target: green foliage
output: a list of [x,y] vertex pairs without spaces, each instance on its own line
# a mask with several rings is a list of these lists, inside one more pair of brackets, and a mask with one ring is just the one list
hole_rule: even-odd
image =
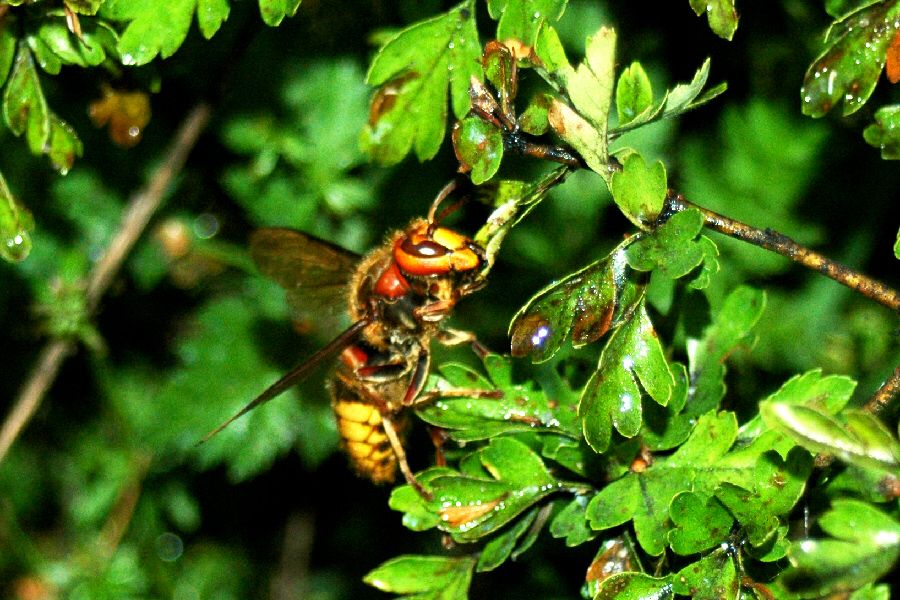
[[[435,15],[431,4],[349,2],[338,17],[320,3],[307,3],[298,20],[299,0],[260,0],[258,7],[226,0],[66,0],[62,2],[0,2],[0,81],[5,128],[0,134],[0,276],[5,412],[10,412],[46,342],[61,340],[77,351],[51,379],[41,407],[0,462],[0,594],[5,597],[146,598],[154,597],[432,598],[572,596],[580,586],[585,598],[810,598],[833,594],[884,600],[900,552],[897,497],[900,455],[894,404],[875,417],[866,402],[900,363],[896,314],[777,255],[706,230],[728,217],[780,231],[894,285],[896,178],[867,146],[840,133],[852,126],[887,159],[897,158],[895,89],[874,90],[897,32],[898,2],[831,0],[824,8],[835,19],[820,54],[807,69],[802,50],[817,46],[810,10],[774,6],[782,26],[772,28],[769,13],[740,21],[733,1],[675,3],[644,23],[641,6],[582,0],[468,0]],[[477,353],[433,345],[424,393],[436,398],[402,410],[400,398],[386,398],[421,489],[401,480],[393,489],[375,489],[346,470],[327,391],[328,365],[198,447],[201,437],[334,336],[345,319],[346,289],[309,310],[288,310],[283,291],[260,276],[245,248],[248,231],[260,225],[295,227],[361,253],[429,209],[430,200],[457,168],[468,178],[433,214],[439,225],[466,233],[482,250],[484,287],[456,307],[457,325],[478,334]],[[88,291],[141,186],[167,161],[181,114],[201,99],[214,103],[214,120],[165,193],[146,230],[96,307]],[[117,89],[152,91],[154,116],[141,145],[128,153],[108,147],[82,117],[101,78]],[[686,4],[720,37],[732,41],[736,97],[722,96],[726,84],[708,86],[712,62],[688,58],[719,52],[710,35],[684,36],[694,20]],[[812,122],[840,101],[855,120]],[[870,124],[859,120],[868,99],[879,99]],[[422,421],[441,450],[433,464]],[[681,193],[706,211],[672,204]],[[49,181],[44,154],[63,179]],[[570,556],[593,556],[592,563],[572,566]],[[804,89],[767,83],[802,79]],[[402,519],[384,518],[385,501]]]

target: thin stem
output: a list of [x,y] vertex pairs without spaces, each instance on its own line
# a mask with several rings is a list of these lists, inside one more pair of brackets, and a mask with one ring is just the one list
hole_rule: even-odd
[[[204,103],[196,106],[183,121],[162,162],[155,170],[146,186],[132,196],[119,229],[102,256],[89,275],[86,294],[89,310],[95,312],[100,300],[117,274],[129,252],[146,227],[151,217],[159,207],[170,184],[183,167],[188,154],[195,145],[210,117],[210,107]],[[75,342],[67,339],[54,339],[47,343],[7,418],[0,429],[0,462],[38,408],[42,400],[54,381],[65,358],[75,350]]]
[[771,229],[758,229],[694,204],[679,194],[670,194],[667,200],[667,208],[672,212],[678,212],[693,208],[698,209],[704,217],[706,227],[728,236],[777,253],[807,268],[818,272],[897,312],[900,312],[900,293],[881,282],[869,277],[803,246],[786,236]]
[[900,397],[900,366],[896,366],[892,374],[878,390],[871,397],[862,408],[863,411],[877,415],[885,411],[893,401]]

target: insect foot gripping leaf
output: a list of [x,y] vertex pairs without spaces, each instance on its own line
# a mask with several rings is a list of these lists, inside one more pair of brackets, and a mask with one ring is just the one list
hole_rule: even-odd
[[490,444],[466,456],[460,463],[460,471],[443,468],[434,468],[419,474],[419,481],[433,493],[433,499],[425,499],[409,485],[394,489],[389,504],[394,509],[404,512],[404,524],[412,529],[423,530],[435,527],[451,535],[454,540],[461,543],[473,542],[493,534],[555,492],[567,490],[581,490],[585,486],[560,480],[551,475],[540,456],[515,437],[505,436],[491,439]]
[[625,254],[626,244],[622,244],[604,258],[541,290],[516,314],[510,325],[511,349],[513,356],[529,356],[533,362],[542,362],[550,359],[568,338],[576,348],[600,339],[608,331],[624,322],[643,296],[644,286],[641,278],[630,273]]
[[483,77],[479,59],[481,50],[475,23],[473,0],[467,0],[446,13],[413,25],[397,34],[380,50],[373,61],[367,76],[368,84],[379,87],[372,100],[369,121],[362,135],[362,146],[377,161],[387,164],[399,162],[412,148],[420,160],[431,158],[437,153],[445,133],[447,117],[446,93],[449,85],[453,112],[459,118],[464,117],[470,108],[468,89],[473,76],[480,81]]
[[831,110],[837,103],[843,100],[843,115],[849,115],[859,110],[872,94],[887,59],[887,51],[895,36],[900,29],[900,2],[885,1],[870,3],[835,22],[826,34],[826,49],[812,64],[806,72],[801,90],[802,110],[804,114],[814,117],[821,117]]

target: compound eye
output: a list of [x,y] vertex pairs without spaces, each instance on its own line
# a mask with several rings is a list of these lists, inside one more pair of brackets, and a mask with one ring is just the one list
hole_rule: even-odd
[[414,242],[407,237],[402,243],[400,247],[403,252],[412,257],[427,259],[434,258],[446,255],[451,252],[448,248],[438,243],[431,240],[422,240],[418,242]]

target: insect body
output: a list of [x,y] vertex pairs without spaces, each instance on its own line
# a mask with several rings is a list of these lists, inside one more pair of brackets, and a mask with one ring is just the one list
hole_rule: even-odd
[[460,298],[484,285],[484,251],[469,238],[435,223],[434,210],[452,189],[449,185],[436,199],[428,219],[415,219],[408,227],[391,235],[385,243],[362,257],[297,231],[273,228],[257,230],[250,239],[251,254],[261,271],[288,290],[288,301],[297,316],[324,318],[341,304],[341,293],[353,324],[322,349],[290,371],[228,421],[203,438],[207,439],[237,418],[289,388],[324,360],[339,354],[337,366],[329,386],[340,435],[350,460],[358,473],[378,483],[393,481],[398,465],[410,485],[423,492],[407,464],[403,449],[404,409],[430,397],[421,393],[429,370],[431,339],[452,344],[475,340],[471,334],[440,328]]

